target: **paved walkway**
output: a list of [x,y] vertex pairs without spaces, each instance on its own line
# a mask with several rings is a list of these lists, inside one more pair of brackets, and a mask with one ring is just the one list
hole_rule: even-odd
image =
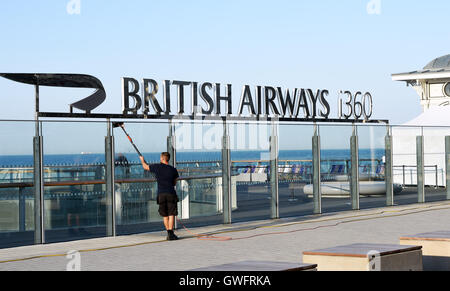
[[65,270],[70,260],[65,255],[70,251],[75,250],[80,251],[81,270],[165,270],[180,271],[246,260],[255,260],[299,263],[302,259],[302,251],[353,243],[376,243],[399,244],[399,236],[450,229],[450,202],[439,203],[419,204],[318,216],[238,224],[199,228],[190,230],[198,234],[222,232],[216,235],[230,240],[201,240],[182,230],[177,233],[184,238],[178,241],[166,242],[164,232],[108,238],[103,238],[54,244],[22,247],[0,250],[0,271],[11,270]]

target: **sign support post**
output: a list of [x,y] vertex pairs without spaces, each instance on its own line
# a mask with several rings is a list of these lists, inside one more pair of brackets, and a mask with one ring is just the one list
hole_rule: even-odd
[[105,149],[106,177],[106,208],[106,218],[107,236],[116,237],[116,207],[115,184],[115,175],[114,144],[114,138],[111,134],[111,123],[108,118],[107,125],[107,135],[105,138]]
[[38,114],[39,110],[39,86],[37,83],[35,86],[35,128],[35,136],[33,140],[33,149],[34,171],[34,190],[35,194],[34,201],[35,233],[34,238],[35,244],[44,244],[45,242],[44,210],[44,188],[43,165],[43,137],[40,131],[41,131]]
[[316,123],[314,126],[314,135],[312,139],[313,163],[313,196],[314,210],[314,214],[322,214],[321,197],[321,166],[320,143],[320,137],[318,127]]
[[393,178],[393,139],[390,131],[390,127],[388,125],[387,127],[387,134],[385,138],[385,172],[386,194],[386,205],[389,206],[393,206],[394,204]]
[[222,150],[222,183],[223,215],[223,220],[224,224],[231,224],[232,221],[231,216],[231,167],[230,138],[228,134],[228,130],[226,121],[224,118],[223,123],[223,127]]
[[272,134],[270,138],[270,166],[271,172],[270,176],[271,192],[271,219],[279,219],[279,206],[278,171],[278,135],[276,125],[274,121],[272,124]]
[[356,125],[353,125],[353,131],[350,142],[351,146],[351,164],[350,187],[350,191],[352,202],[352,210],[360,210],[359,189],[359,161],[358,144],[358,140],[357,129]]

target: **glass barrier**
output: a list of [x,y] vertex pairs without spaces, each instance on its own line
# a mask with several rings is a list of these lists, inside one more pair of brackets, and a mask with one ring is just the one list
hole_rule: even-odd
[[314,207],[312,197],[304,192],[305,187],[311,187],[312,181],[313,168],[312,161],[312,139],[314,127],[311,125],[279,124],[279,150],[278,173],[279,201],[279,212],[281,218],[286,217],[301,216],[313,214]]
[[178,228],[189,227],[193,227],[218,224],[223,224],[222,193],[222,179],[221,175],[217,175],[217,177],[205,178],[199,178],[196,176],[182,180],[178,183],[177,192],[180,198],[179,217],[181,220],[181,224]]
[[105,157],[105,149],[106,123],[94,122],[55,122],[47,121],[42,123],[44,162],[44,217],[45,239],[47,243],[106,236],[106,228]]
[[418,202],[417,181],[417,172],[416,137],[422,135],[422,129],[419,127],[408,127],[392,126],[393,146],[393,183],[398,186],[394,188],[394,203],[397,205],[413,204]]
[[387,126],[380,126],[364,125],[362,126],[358,126],[358,144],[359,148],[358,152],[359,160],[359,180],[360,202],[360,209],[382,207],[386,206],[386,194],[385,171],[386,152],[385,151],[385,140],[387,133]]
[[[176,187],[177,194],[179,199],[178,212],[178,218],[182,220],[182,224],[190,227],[195,226],[221,223],[223,221],[221,213],[222,194],[221,173],[221,143],[213,147],[207,144],[193,144],[193,135],[198,134],[201,138],[209,126],[205,124],[199,129],[197,124],[187,123],[173,123],[176,152],[175,157],[171,157],[171,163],[175,159],[177,169],[181,178]],[[117,128],[115,132],[115,142],[116,156],[115,160],[116,204],[116,221],[118,234],[128,234],[164,230],[157,202],[157,184],[154,174],[144,171],[140,162],[139,157],[126,135],[121,129]],[[165,123],[147,123],[127,122],[124,127],[144,157],[147,163],[151,165],[160,163],[160,154],[168,150],[169,125]]]
[[33,138],[35,131],[35,122],[16,122],[2,121],[0,124],[0,140],[4,141],[0,146],[0,248],[23,246],[34,243],[34,203],[33,174]]
[[[124,131],[119,127],[113,129],[115,146],[115,171],[116,229],[118,235],[138,233],[161,230],[163,227],[162,220],[158,213],[158,206],[156,201],[157,195],[157,185],[155,177],[152,173],[144,171],[138,154],[128,139]],[[126,122],[124,125],[125,130],[128,134],[149,165],[160,163],[160,154],[167,151],[167,138],[169,131],[169,127],[167,123],[150,123]]]
[[200,123],[192,122],[175,123],[174,128],[176,138],[175,142],[177,155],[177,168],[180,174],[184,179],[180,181],[177,186],[179,199],[179,216],[181,223],[178,228],[191,227],[219,224],[223,223],[222,151],[223,127],[223,123],[205,121]]
[[442,201],[447,199],[446,194],[446,181],[445,141],[445,136],[450,136],[450,128],[429,127],[423,128],[424,144],[424,171],[425,175],[424,179],[425,183],[425,202],[429,202]]
[[271,160],[269,139],[272,131],[270,124],[262,123],[258,124],[254,123],[235,123],[230,125],[230,141],[231,147],[232,173],[232,222],[238,222],[252,220],[269,219],[271,216],[271,203],[270,158]]
[[350,186],[349,177],[351,168],[350,139],[352,135],[352,126],[326,125],[320,125],[319,130],[321,146],[321,181],[322,203],[322,213],[352,210],[350,192]]
[[[44,159],[44,222],[46,243],[107,236],[106,216],[107,208],[105,150],[106,122],[75,122],[42,120]],[[230,168],[231,188],[231,219],[233,223],[272,218],[271,143],[272,132],[279,139],[275,155],[278,159],[277,173],[280,217],[292,217],[313,214],[314,207],[312,190],[312,138],[315,126],[286,123],[275,125],[266,122],[243,123],[229,122],[227,128],[231,158]],[[207,121],[185,121],[171,124],[158,122],[126,122],[126,129],[148,163],[159,163],[160,153],[168,150],[169,127],[174,134],[176,167],[182,177],[176,186],[179,202],[180,228],[224,223],[223,168],[222,146],[224,130],[223,122]],[[0,248],[34,243],[34,207],[33,150],[34,122],[0,121],[0,135],[6,142],[0,148]],[[394,204],[399,205],[413,204],[419,202],[417,171],[417,136],[424,137],[424,168],[425,202],[446,201],[445,136],[450,136],[450,128],[428,127],[392,126]],[[115,207],[117,235],[164,230],[156,201],[157,185],[154,175],[144,171],[135,150],[122,130],[117,128],[112,130],[115,138]],[[351,125],[324,124],[318,126],[321,145],[321,208],[323,213],[351,210],[350,184],[351,164],[350,140],[354,129]],[[385,187],[385,140],[387,127],[383,125],[357,125],[358,140],[359,202],[360,209],[386,206]]]

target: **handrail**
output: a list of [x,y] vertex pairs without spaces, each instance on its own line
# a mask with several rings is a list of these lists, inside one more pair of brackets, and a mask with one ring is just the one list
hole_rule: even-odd
[[[409,167],[413,168],[417,168],[417,165],[395,165],[392,167],[396,168]],[[424,167],[434,168],[438,166],[439,165],[424,165]]]
[[[402,171],[402,185],[407,185],[406,182],[406,172],[407,168],[412,174],[413,170],[412,169],[416,168],[416,173],[417,171],[417,165],[392,165],[393,169],[401,169]],[[436,188],[439,187],[439,179],[438,174],[439,170],[440,170],[443,172],[443,169],[438,169],[438,165],[423,165],[424,169],[427,168],[434,168],[434,171],[429,171],[428,174],[431,172],[434,172],[435,174],[435,186]]]
[[[97,185],[106,184],[106,180],[88,180],[86,181],[75,181],[53,182],[44,182],[44,187],[61,186],[69,186],[92,185]],[[19,183],[0,183],[0,189],[11,188],[26,188],[33,187],[35,183],[29,182],[23,182]],[[114,182],[120,184],[131,183],[147,183],[156,182],[156,178],[141,178],[139,179],[118,179]],[[204,175],[184,177],[181,177],[177,180],[182,181],[186,181],[199,179],[216,178],[222,177],[222,174],[217,174],[215,175]]]

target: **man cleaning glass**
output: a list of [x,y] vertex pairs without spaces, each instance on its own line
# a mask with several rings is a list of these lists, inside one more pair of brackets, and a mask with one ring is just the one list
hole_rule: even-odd
[[157,180],[158,191],[157,194],[157,203],[159,206],[159,214],[163,217],[164,225],[168,233],[167,240],[177,240],[178,238],[174,233],[175,218],[178,214],[177,204],[179,200],[175,190],[175,186],[179,177],[178,171],[173,167],[169,165],[170,158],[170,154],[166,152],[163,152],[160,157],[160,163],[148,165],[141,155],[140,158],[144,170],[148,171],[154,174]]

